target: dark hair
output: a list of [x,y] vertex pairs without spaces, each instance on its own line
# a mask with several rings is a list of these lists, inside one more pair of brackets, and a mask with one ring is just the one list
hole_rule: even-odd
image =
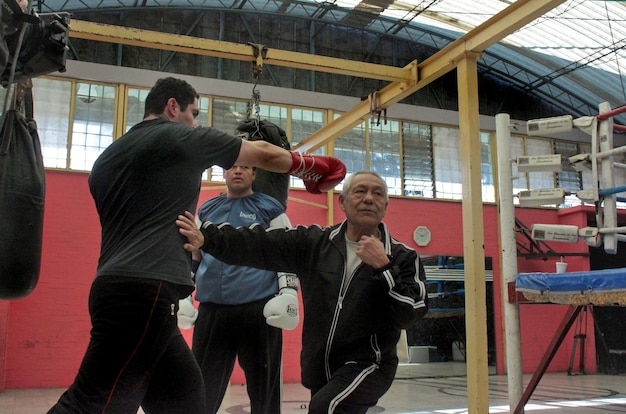
[[147,96],[145,102],[145,106],[144,117],[151,115],[158,115],[162,114],[166,106],[167,102],[170,98],[174,98],[180,106],[181,111],[185,111],[188,105],[193,103],[199,96],[195,89],[187,82],[181,79],[170,77],[158,79]]

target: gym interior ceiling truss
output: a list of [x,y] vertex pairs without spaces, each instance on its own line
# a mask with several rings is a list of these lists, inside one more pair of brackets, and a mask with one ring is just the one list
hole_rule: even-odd
[[[542,15],[509,34],[481,52],[478,68],[481,75],[494,78],[525,94],[533,96],[573,117],[592,116],[597,114],[597,104],[607,101],[613,108],[623,106],[626,101],[626,2],[606,0],[566,0],[549,9]],[[317,34],[330,27],[339,27],[372,35],[379,39],[389,39],[410,44],[410,48],[431,51],[426,53],[414,52],[423,60],[480,26],[515,3],[511,0],[222,0],[84,0],[77,1],[56,0],[32,0],[33,7],[40,12],[70,12],[77,21],[83,16],[108,16],[107,22],[126,27],[125,18],[129,13],[182,13],[193,12],[196,18],[184,31],[188,34],[194,32],[202,17],[211,13],[239,16],[251,39],[264,37],[253,29],[252,22],[264,16],[269,19],[300,21],[309,25],[311,50],[313,55]],[[625,114],[615,118],[616,123],[626,125]],[[370,60],[372,51],[363,51],[363,61]],[[268,65],[267,70],[273,80],[277,81]]]

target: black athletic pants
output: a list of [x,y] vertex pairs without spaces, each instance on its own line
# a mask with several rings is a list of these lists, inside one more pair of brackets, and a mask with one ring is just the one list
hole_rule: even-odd
[[92,325],[90,342],[74,382],[49,412],[67,414],[136,414],[140,405],[147,414],[202,414],[204,407],[204,389],[200,370],[177,325],[176,316],[179,298],[190,293],[191,288],[158,281],[135,278],[99,276],[92,285],[89,300],[89,309]]
[[375,406],[378,401],[388,390],[392,384],[397,368],[397,358],[391,361],[384,362],[379,365],[371,362],[365,362],[351,361],[347,362],[334,372],[329,382],[322,386],[311,389],[311,400],[309,406],[309,414],[365,414],[369,408]]
[[199,314],[194,327],[192,350],[200,366],[204,378],[207,400],[206,414],[214,414],[218,411],[228,387],[236,358],[245,374],[248,395],[250,399],[251,414],[280,414],[282,381],[281,363],[282,353],[282,330],[266,324],[262,308],[271,297],[262,300],[240,305],[220,305],[202,302],[199,307]]

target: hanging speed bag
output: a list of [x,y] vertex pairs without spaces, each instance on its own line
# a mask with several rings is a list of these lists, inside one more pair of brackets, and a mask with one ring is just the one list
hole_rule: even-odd
[[[290,144],[287,136],[284,130],[272,122],[265,120],[258,121],[258,129],[256,120],[247,120],[241,122],[237,128],[237,134],[245,133],[249,141],[259,140],[263,140],[288,150],[290,149]],[[277,173],[258,168],[256,170],[256,177],[252,185],[253,191],[266,194],[273,197],[279,201],[286,209],[288,196],[290,176],[286,173]]]
[[8,109],[0,133],[0,299],[17,299],[30,294],[34,289],[39,278],[41,258],[45,185],[45,179],[41,147],[35,121],[27,118],[20,112]]

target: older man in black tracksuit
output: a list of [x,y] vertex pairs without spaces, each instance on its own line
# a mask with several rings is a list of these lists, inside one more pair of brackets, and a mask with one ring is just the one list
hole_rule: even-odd
[[388,204],[387,186],[380,176],[370,171],[360,171],[346,178],[339,201],[346,215],[345,222],[330,227],[298,226],[293,229],[277,229],[266,231],[262,227],[236,228],[227,224],[215,225],[206,221],[198,231],[190,213],[176,220],[182,234],[188,237],[187,250],[199,247],[223,261],[273,270],[290,271],[299,275],[304,305],[304,319],[301,358],[302,384],[311,390],[309,413],[366,413],[391,386],[397,367],[396,345],[402,328],[409,327],[428,312],[424,269],[415,250],[392,238],[382,220]]

